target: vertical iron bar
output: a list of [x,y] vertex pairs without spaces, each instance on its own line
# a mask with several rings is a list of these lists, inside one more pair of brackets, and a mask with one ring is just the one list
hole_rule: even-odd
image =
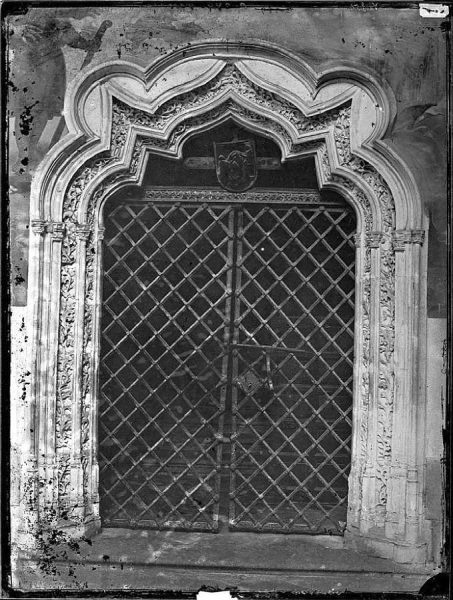
[[230,496],[231,456],[231,437],[233,430],[232,414],[233,404],[233,396],[236,392],[234,384],[234,379],[237,368],[237,359],[235,355],[235,350],[231,348],[234,344],[237,333],[236,321],[238,314],[238,300],[237,296],[238,280],[238,269],[237,265],[238,259],[238,250],[237,237],[239,218],[239,207],[232,207],[233,222],[232,226],[233,237],[231,275],[232,273],[231,286],[231,295],[228,336],[227,340],[229,361],[228,360],[224,416],[223,426],[222,455],[220,482],[219,513],[219,528],[220,532],[227,532],[228,528]]
[[232,351],[232,376],[231,399],[231,415],[232,423],[230,440],[230,483],[228,493],[228,515],[229,519],[228,528],[230,529],[235,516],[234,495],[236,484],[235,478],[236,474],[235,464],[236,460],[236,439],[239,428],[237,414],[238,416],[239,387],[235,384],[238,378],[240,369],[239,354],[239,350],[233,350],[238,348],[239,336],[239,329],[241,317],[241,296],[242,282],[241,278],[242,270],[242,254],[243,248],[242,243],[244,219],[244,213],[243,206],[239,205],[236,209],[237,213],[237,227],[235,239],[236,251],[236,287],[234,299],[235,303],[235,309],[233,317],[234,329],[234,334],[231,340]]

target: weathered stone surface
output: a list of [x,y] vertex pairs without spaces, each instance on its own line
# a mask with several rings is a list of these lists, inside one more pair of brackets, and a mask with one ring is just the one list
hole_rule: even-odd
[[[427,316],[444,317],[445,247],[445,84],[443,76],[444,44],[441,22],[420,20],[417,9],[393,9],[296,8],[275,12],[250,8],[218,9],[143,6],[54,9],[32,8],[27,14],[7,16],[11,44],[10,107],[18,145],[10,135],[11,179],[12,247],[14,302],[29,308],[14,309],[13,325],[24,324],[15,340],[12,398],[19,398],[14,414],[13,441],[15,534],[26,551],[32,531],[43,560],[57,565],[57,555],[68,541],[99,528],[95,423],[96,415],[97,332],[100,314],[98,290],[102,233],[97,210],[104,196],[126,182],[137,182],[144,173],[147,151],[165,152],[174,157],[193,131],[232,114],[255,130],[265,129],[279,144],[286,159],[306,153],[316,157],[320,186],[343,192],[360,215],[361,229],[357,235],[357,293],[354,449],[351,475],[347,543],[405,564],[414,562],[420,571],[439,568],[442,531],[440,488],[442,367],[438,350],[445,322],[429,323]],[[76,566],[82,580],[96,587],[115,571],[95,562]],[[339,81],[315,94],[316,77],[338,69],[349,74],[348,87]],[[388,590],[416,590],[416,580],[393,574]],[[291,586],[318,589],[314,566],[311,575],[295,576]],[[158,56],[177,70],[162,74],[160,86],[153,87],[164,61],[145,69]],[[87,79],[81,84],[83,103],[73,87],[98,66],[93,92]],[[109,18],[95,53],[87,42]],[[44,36],[53,56],[46,66],[39,39]],[[229,39],[229,44],[207,47],[200,42],[208,38]],[[253,589],[259,582],[258,575],[242,576],[241,583]],[[29,213],[31,217],[30,266],[28,270],[26,244]],[[176,568],[174,578],[190,588],[197,576],[184,578]],[[154,576],[149,570],[138,576],[144,588]],[[120,95],[111,112],[106,101],[109,93]],[[191,64],[185,54],[195,55],[198,48],[204,48]],[[128,575],[133,583],[138,573],[130,566]],[[55,583],[59,587],[66,587],[66,575]],[[32,586],[33,577],[17,585]],[[367,92],[359,90],[356,73]],[[258,43],[249,42],[251,29]],[[90,570],[103,572],[92,579]],[[378,129],[377,140],[367,143]]]

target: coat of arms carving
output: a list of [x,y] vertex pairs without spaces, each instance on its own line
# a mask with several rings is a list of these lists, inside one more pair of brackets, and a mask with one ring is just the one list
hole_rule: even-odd
[[236,140],[230,142],[214,143],[215,162],[217,178],[221,186],[228,191],[235,192],[242,192],[247,190],[252,187],[256,180],[257,176],[257,170],[254,140]]

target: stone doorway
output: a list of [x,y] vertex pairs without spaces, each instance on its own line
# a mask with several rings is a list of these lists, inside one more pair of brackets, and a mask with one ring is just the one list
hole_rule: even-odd
[[[391,113],[384,90],[366,74],[353,73],[332,85],[282,50],[254,44],[245,50],[239,45],[214,42],[175,53],[148,71],[136,68],[133,75],[124,71],[124,65],[104,65],[71,92],[68,102],[77,118],[71,126],[77,134],[60,155],[49,156],[32,194],[31,215],[32,230],[30,274],[32,297],[29,322],[32,333],[30,410],[24,409],[25,427],[23,485],[30,493],[31,518],[47,527],[47,515],[69,515],[68,535],[89,535],[100,531],[99,505],[98,424],[102,298],[103,206],[116,194],[125,194],[126,186],[135,186],[151,198],[157,186],[179,186],[177,170],[185,168],[182,152],[198,134],[232,119],[257,135],[272,141],[280,152],[282,165],[313,163],[316,182],[296,180],[308,171],[300,167],[292,175],[271,173],[277,187],[269,191],[264,171],[250,195],[252,205],[258,192],[264,196],[276,191],[292,205],[297,204],[288,189],[294,189],[306,200],[340,194],[353,207],[357,221],[355,240],[355,310],[352,460],[348,480],[348,510],[345,544],[426,569],[431,557],[429,534],[422,504],[423,466],[415,441],[425,435],[423,373],[418,367],[423,354],[425,227],[419,196],[403,163],[397,157],[382,151],[381,140]],[[183,189],[178,189],[173,201],[186,203],[188,191],[204,204],[216,185],[214,172],[207,170]],[[146,168],[150,155],[175,166],[165,173],[170,181],[155,181],[156,168],[147,181]],[[135,77],[146,82],[159,78],[166,84],[163,92],[149,86],[141,95],[128,81]],[[93,86],[102,93],[102,102],[92,97],[97,113],[90,108],[92,131],[88,127],[88,98]],[[327,93],[316,100],[316,90],[324,85]],[[23,502],[15,514],[28,513]],[[178,73],[166,73],[171,63]],[[28,523],[25,518],[16,518],[17,524]],[[340,76],[332,71],[332,82]]]

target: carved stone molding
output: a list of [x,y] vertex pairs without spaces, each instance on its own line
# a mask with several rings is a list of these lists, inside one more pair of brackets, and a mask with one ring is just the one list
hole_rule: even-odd
[[[318,190],[303,190],[299,191],[273,190],[272,192],[262,191],[249,191],[242,193],[228,193],[228,202],[253,203],[277,203],[312,204],[321,204],[321,196]],[[150,189],[145,191],[144,198],[150,200],[162,199],[177,202],[183,202],[188,200],[202,203],[220,201],[225,199],[225,192],[213,190],[195,190],[169,189]]]
[[50,234],[53,239],[58,240],[62,240],[64,235],[65,229],[64,223],[60,222],[47,221],[39,219],[35,219],[31,221],[31,225],[32,231],[38,235]]
[[410,244],[414,244],[423,245],[425,237],[425,231],[420,229],[415,230],[398,230],[394,231],[393,236],[393,246],[394,250],[400,252],[405,250],[406,245]]
[[[393,189],[389,183],[395,175],[392,168],[378,170],[374,164],[384,164],[380,153],[353,147],[352,138],[353,102],[344,96],[339,104],[309,116],[286,97],[247,78],[231,58],[211,79],[192,89],[174,87],[173,94],[147,113],[111,96],[110,129],[107,142],[88,144],[81,156],[74,150],[65,172],[65,183],[61,191],[61,217],[48,208],[40,214],[54,214],[62,222],[50,224],[39,219],[32,220],[32,228],[39,235],[49,232],[61,241],[61,264],[49,274],[49,284],[36,284],[42,295],[58,289],[58,295],[52,298],[54,343],[36,343],[36,377],[41,377],[38,364],[55,364],[55,383],[46,379],[41,388],[53,396],[45,401],[53,405],[55,419],[48,426],[54,433],[54,451],[57,471],[56,500],[57,509],[83,499],[85,521],[99,523],[96,456],[97,374],[99,355],[101,244],[104,232],[100,218],[100,207],[115,191],[128,184],[140,184],[143,178],[147,155],[152,153],[179,159],[184,142],[195,133],[232,118],[258,134],[264,133],[279,145],[284,160],[300,156],[315,156],[320,187],[339,191],[354,208],[360,225],[356,235],[356,312],[355,335],[353,455],[350,482],[348,533],[371,537],[377,531],[379,553],[383,543],[398,544],[398,539],[387,539],[384,526],[389,502],[403,520],[406,513],[405,496],[397,491],[393,496],[389,484],[392,450],[404,436],[402,417],[395,412],[397,358],[395,341],[398,324],[395,306],[403,300],[396,298],[397,286],[395,252],[403,250],[407,244],[423,244],[423,229],[395,230],[398,217]],[[180,190],[144,190],[144,201],[164,194],[169,201],[184,202],[189,195],[192,202],[214,202],[223,192],[200,190],[187,192]],[[316,189],[296,192],[283,191],[278,194],[282,202],[321,204],[321,195]],[[253,190],[243,194],[228,194],[229,201],[267,202],[266,191]],[[410,303],[402,321],[417,322],[416,303]],[[416,356],[411,354],[400,380],[416,370]],[[413,262],[413,273],[403,274],[418,282],[418,266]],[[52,208],[53,192],[43,196]],[[42,418],[47,419],[47,408],[42,408]],[[49,319],[43,308],[41,320]],[[400,447],[409,446],[405,437]],[[365,156],[374,156],[373,164]]]
[[371,231],[366,233],[365,242],[366,240],[366,245],[371,248],[379,248],[384,238],[384,236],[382,232],[375,231]]
[[48,226],[48,231],[53,239],[61,241],[64,237],[65,231],[65,224],[61,222],[51,222]]
[[37,219],[31,221],[31,227],[33,232],[38,235],[43,235],[47,230],[47,222],[43,220]]
[[[113,100],[113,118],[111,136],[113,151],[92,159],[79,169],[65,197],[63,212],[70,232],[72,226],[77,227],[76,218],[83,189],[106,167],[114,164],[121,152],[117,149],[125,143],[126,127],[139,126],[156,133],[165,129],[178,116],[211,102],[226,89],[244,97],[258,109],[265,111],[265,115],[242,105],[229,97],[215,108],[210,108],[177,124],[174,129],[170,129],[165,140],[150,135],[136,138],[128,168],[107,177],[92,191],[87,208],[87,225],[94,230],[94,215],[100,199],[121,182],[137,174],[138,164],[144,165],[144,152],[167,150],[176,154],[181,141],[192,130],[217,119],[226,113],[240,115],[241,119],[273,132],[285,146],[289,155],[311,151],[319,153],[323,158],[321,162],[326,180],[338,182],[347,187],[364,216],[367,243],[374,247],[382,242],[385,233],[390,234],[394,218],[394,204],[388,187],[374,168],[364,160],[353,155],[350,150],[350,103],[309,119],[296,107],[274,94],[260,88],[248,80],[231,65],[227,65],[218,76],[194,92],[184,94],[164,104],[152,115],[125,105],[119,101]],[[390,441],[392,435],[391,408],[393,404],[393,321],[394,307],[393,248],[383,245],[382,252],[381,283],[379,345],[383,350],[380,360],[379,414],[378,423],[381,431],[377,451],[377,459],[380,490],[376,502],[385,504]],[[368,451],[367,413],[368,409],[371,325],[369,311],[371,299],[370,272],[370,256],[365,252],[363,280],[362,320],[361,401],[363,415],[361,435],[361,453],[364,457]],[[376,196],[382,211],[383,232],[371,232],[372,218],[370,202],[360,188],[345,177],[333,176],[324,136],[329,129],[335,132],[334,141],[340,164],[361,176],[368,187]],[[84,314],[84,348],[93,343],[93,299],[86,298]],[[93,239],[86,248],[86,290],[94,290],[93,274],[96,270],[94,263],[95,248]],[[294,143],[291,134],[282,126],[283,118],[300,134],[320,132],[320,140]],[[81,361],[84,366],[82,386],[84,398],[96,394],[91,388],[89,359],[85,350]],[[75,244],[68,238],[64,241],[65,269],[70,270],[75,260]],[[300,194],[297,201],[319,202],[319,193],[311,191]],[[62,360],[58,366],[58,373],[71,373],[71,364]],[[178,191],[176,201],[184,200],[184,192]],[[249,192],[249,197],[259,201],[258,193]],[[209,193],[199,193],[204,202],[209,199]],[[82,430],[86,432],[89,424],[82,421]],[[60,318],[68,325],[67,317],[62,313]],[[82,435],[83,439],[89,444],[89,435]],[[241,195],[230,194],[232,201]],[[289,202],[295,200],[287,194]]]
[[89,226],[85,225],[80,225],[80,224],[76,226],[75,230],[75,234],[77,238],[83,241],[87,241],[91,233],[91,230]]

